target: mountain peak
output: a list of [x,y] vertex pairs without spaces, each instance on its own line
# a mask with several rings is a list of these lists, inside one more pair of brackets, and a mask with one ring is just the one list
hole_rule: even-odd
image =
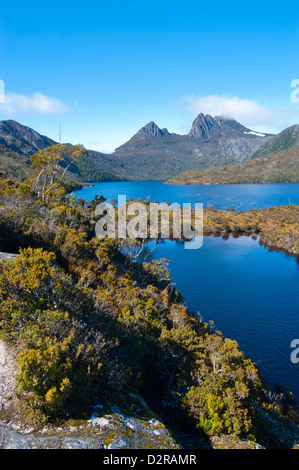
[[116,152],[120,150],[132,149],[139,145],[143,145],[143,142],[149,139],[162,137],[171,135],[166,128],[160,129],[153,120],[151,121],[144,126],[126,143],[119,147],[115,150]]
[[156,122],[151,121],[139,130],[135,136],[139,137],[143,140],[147,138],[156,137],[162,137],[165,135],[170,135],[167,129],[161,129],[154,123]]
[[221,116],[217,116],[213,117],[207,113],[207,115],[200,113],[193,122],[192,127],[188,135],[188,136],[203,140],[210,139],[218,139],[224,137],[228,137],[236,135],[241,136],[245,131],[249,130],[243,126],[236,121],[232,119]]

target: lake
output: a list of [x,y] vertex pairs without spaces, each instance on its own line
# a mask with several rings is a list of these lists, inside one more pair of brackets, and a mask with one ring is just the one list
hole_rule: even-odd
[[167,185],[159,181],[151,181],[137,182],[133,182],[121,182],[95,183],[93,187],[85,187],[81,190],[76,192],[77,196],[86,200],[90,200],[97,194],[102,195],[108,200],[117,199],[117,195],[125,195],[129,198],[140,198],[145,200],[149,197],[152,202],[189,203],[203,203],[204,207],[212,206],[217,209],[222,209],[233,208],[236,210],[248,210],[252,208],[262,208],[276,205],[299,204],[299,183],[259,184],[223,185],[191,185],[187,186],[171,185]]
[[[171,261],[169,266],[171,274],[177,288],[185,298],[185,305],[192,311],[200,313],[204,321],[214,320],[216,330],[221,330],[225,336],[237,340],[242,351],[256,363],[267,381],[272,385],[279,384],[287,391],[291,390],[299,405],[299,364],[293,364],[290,359],[291,349],[290,344],[293,339],[299,338],[299,264],[295,258],[280,252],[271,252],[251,237],[243,236],[236,238],[232,236],[226,239],[211,236],[204,237],[203,246],[197,250],[184,250],[184,244],[168,240],[158,245],[152,254],[153,258],[165,257]],[[91,187],[86,187],[76,193],[78,198],[90,200],[97,194],[102,195],[109,200],[123,193],[129,198],[148,198],[152,201],[178,203],[203,203],[204,207],[211,205],[218,209],[233,208],[238,211],[292,203],[299,205],[299,184],[260,184],[201,186],[171,186],[155,181],[127,182],[98,183]]]

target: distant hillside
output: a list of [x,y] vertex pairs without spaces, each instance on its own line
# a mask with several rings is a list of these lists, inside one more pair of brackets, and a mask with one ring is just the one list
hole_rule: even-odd
[[[57,143],[53,140],[40,134],[34,130],[17,122],[12,120],[0,121],[0,172],[3,177],[18,181],[22,181],[30,175],[32,171],[30,157],[39,150],[43,150]],[[77,165],[72,165],[67,174],[67,179],[71,185],[78,185],[85,182],[109,181],[117,179],[113,172],[101,167],[98,155],[90,153],[79,161]]]
[[289,127],[281,132],[277,135],[273,137],[260,147],[253,155],[254,158],[257,157],[271,154],[278,151],[282,151],[287,150],[293,148],[299,148],[299,125],[296,125]]
[[0,152],[10,155],[15,154],[24,156],[30,156],[40,149],[44,149],[55,144],[56,142],[49,138],[40,134],[27,126],[24,126],[13,120],[9,120],[5,121],[0,121]]
[[179,184],[183,185],[198,184],[226,184],[249,183],[294,182],[299,182],[299,148],[274,153],[267,156],[257,157],[238,164],[231,165],[214,168],[209,168],[200,172],[195,171],[183,173],[178,177],[167,181],[168,184]]
[[7,121],[0,121],[0,171],[3,176],[13,179],[23,180],[31,174],[29,157],[40,149],[44,149],[56,143],[49,138],[41,135],[32,129],[26,126],[24,126],[13,120],[9,120]]

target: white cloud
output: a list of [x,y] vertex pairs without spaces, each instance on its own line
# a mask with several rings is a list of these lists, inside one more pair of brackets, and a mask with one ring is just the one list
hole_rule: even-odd
[[54,97],[47,96],[41,93],[37,92],[29,96],[23,94],[13,93],[6,93],[4,102],[0,104],[0,115],[5,116],[14,117],[18,115],[38,115],[51,116],[64,114],[68,112],[68,107],[58,99]]
[[290,111],[283,109],[271,109],[265,106],[260,105],[258,102],[248,99],[242,99],[228,95],[218,95],[196,96],[191,94],[183,97],[179,102],[179,106],[181,109],[194,117],[200,113],[209,114],[213,116],[220,115],[237,120],[237,121],[246,126],[260,126],[277,125],[279,121],[283,120],[290,116]]

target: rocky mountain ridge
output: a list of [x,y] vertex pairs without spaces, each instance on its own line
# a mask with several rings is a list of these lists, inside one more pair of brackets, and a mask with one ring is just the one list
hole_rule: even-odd
[[[74,177],[81,182],[93,182],[119,180],[166,180],[176,177],[185,171],[200,171],[207,168],[236,164],[255,156],[265,155],[278,150],[299,146],[299,126],[293,126],[276,135],[267,134],[249,129],[234,120],[219,116],[213,117],[200,113],[193,122],[189,133],[184,135],[169,132],[166,128],[160,128],[153,120],[144,126],[127,142],[110,154],[89,150],[84,160],[75,167],[71,168]],[[0,126],[0,167],[5,168],[12,166],[16,167],[16,173],[24,173],[23,178],[30,173],[30,166],[29,157],[39,149],[43,149],[56,143],[47,137],[39,134],[35,131],[14,121],[1,121]]]
[[[191,129],[187,136],[203,140],[214,139],[237,137],[244,137],[244,133],[246,135],[254,136],[258,134],[254,133],[233,119],[225,118],[221,116],[216,116],[214,117],[200,113],[193,122]],[[265,134],[259,133],[262,138]]]
[[201,113],[195,119],[188,134],[182,135],[169,132],[166,128],[161,129],[152,121],[139,130],[130,140],[118,148],[108,157],[114,161],[114,170],[122,179],[129,175],[131,179],[155,179],[159,180],[168,179],[168,175],[176,176],[185,171],[200,170],[213,166],[219,166],[236,163],[248,158],[274,136],[255,131],[245,127],[236,121],[222,116],[215,116],[205,115]]

